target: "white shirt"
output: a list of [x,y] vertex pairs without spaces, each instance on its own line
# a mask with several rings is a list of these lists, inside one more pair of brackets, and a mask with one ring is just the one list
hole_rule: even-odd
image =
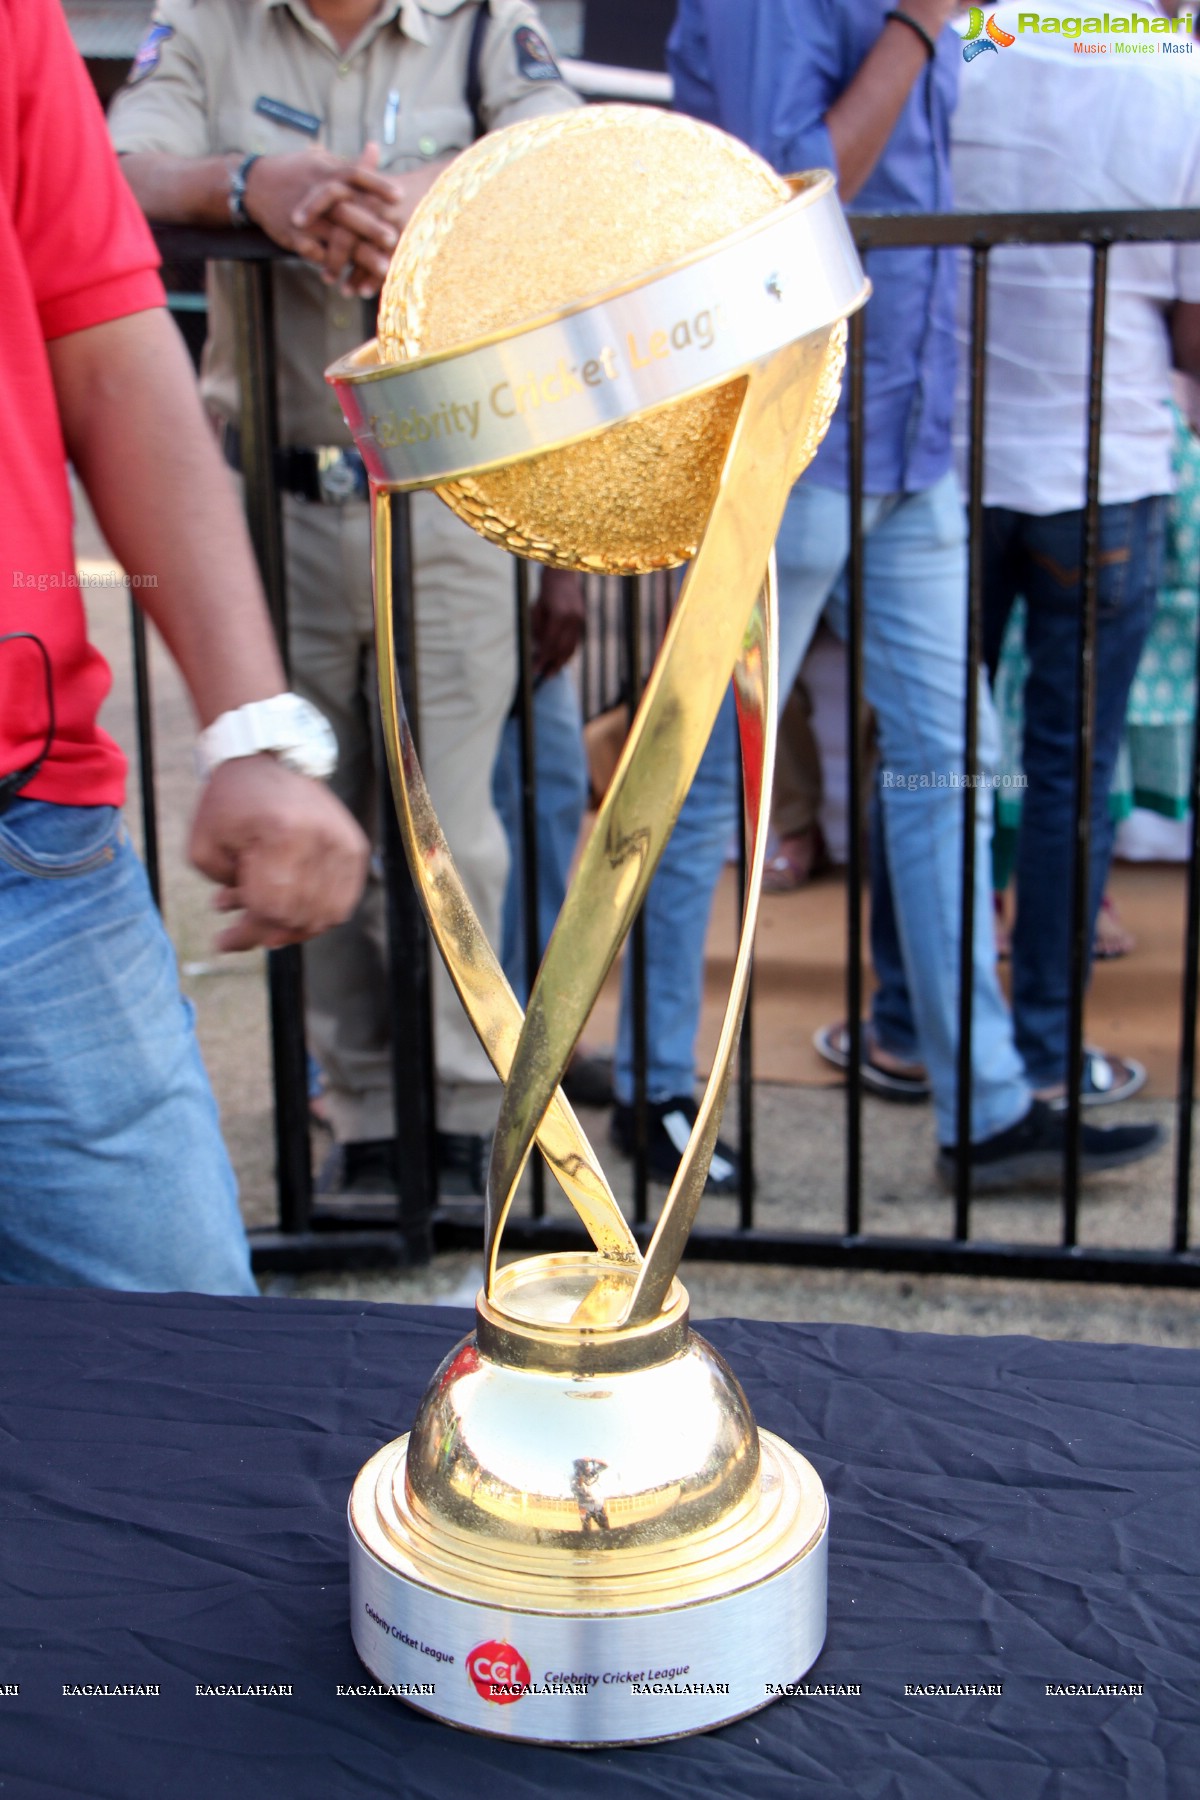
[[[1200,43],[1189,53],[1121,54],[1117,42],[1155,43],[1154,36],[1073,38],[1017,31],[1018,4],[996,7],[996,24],[1016,36],[1012,45],[964,64],[951,156],[958,211],[1072,211],[1200,206]],[[984,503],[1040,515],[1080,508],[1085,500],[1087,383],[1092,254],[1089,247],[1001,247],[990,252]],[[1169,308],[1176,299],[1200,302],[1200,245],[1116,245],[1110,253],[1102,428],[1101,503],[1107,505],[1174,491],[1171,463]],[[963,256],[958,332],[963,349],[955,430],[961,466],[965,466],[970,267]],[[1059,0],[1039,0],[1040,15],[1080,19],[1089,9]],[[1122,0],[1123,11],[1160,17],[1151,0]],[[1077,53],[1075,42],[1109,44],[1108,54]],[[1172,41],[1187,46],[1182,30]]]

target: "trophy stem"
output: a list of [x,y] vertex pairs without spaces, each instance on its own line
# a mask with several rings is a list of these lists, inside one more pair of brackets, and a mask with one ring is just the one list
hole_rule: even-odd
[[[391,543],[392,539],[391,497],[386,489],[373,488],[372,554],[378,666],[384,741],[401,834],[414,884],[437,944],[467,1012],[502,1082],[508,1078],[524,1021],[523,1012],[484,933],[455,866],[424,781],[400,691],[396,667]],[[587,1138],[566,1099],[556,1085],[538,1132],[538,1141],[550,1167],[602,1256],[625,1266],[641,1261],[639,1250]]]
[[709,1079],[700,1103],[693,1132],[658,1221],[622,1323],[639,1326],[659,1314],[680,1263],[703,1194],[744,1018],[761,892],[774,769],[778,708],[778,610],[775,554],[771,551],[763,592],[752,613],[743,650],[734,672],[743,773],[744,799],[749,857],[742,921],[730,992]]
[[[769,783],[768,751],[773,743],[774,709],[766,707],[766,688],[775,668],[758,597],[791,485],[795,451],[827,351],[829,333],[785,347],[749,371],[715,501],[626,742],[531,992],[525,1023],[501,1106],[488,1177],[485,1259],[487,1285],[494,1281],[500,1232],[540,1121],[647,889],[703,756],[735,666],[743,669],[739,698],[750,761],[754,836]],[[752,878],[735,983],[717,1062],[658,1236],[658,1274],[638,1297],[639,1308],[664,1295],[675,1267],[666,1268],[668,1245],[680,1251],[705,1185],[744,999],[759,881]]]

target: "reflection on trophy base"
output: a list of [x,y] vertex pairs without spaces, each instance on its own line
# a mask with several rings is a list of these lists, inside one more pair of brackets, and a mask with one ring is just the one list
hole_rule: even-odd
[[652,1741],[704,1731],[760,1709],[801,1678],[821,1651],[826,1625],[828,1511],[821,1483],[812,1467],[783,1441],[764,1431],[757,1481],[734,1526],[693,1547],[672,1545],[658,1558],[644,1550],[599,1552],[604,1569],[589,1569],[582,1553],[574,1573],[537,1573],[519,1551],[429,1535],[428,1522],[415,1519],[404,1500],[408,1435],[383,1448],[360,1472],[350,1500],[352,1630],[358,1654],[377,1680],[416,1708],[457,1726],[500,1737],[583,1747]]

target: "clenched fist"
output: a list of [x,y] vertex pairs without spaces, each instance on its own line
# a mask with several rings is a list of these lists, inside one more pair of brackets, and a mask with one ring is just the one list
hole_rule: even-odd
[[346,809],[321,783],[288,769],[269,753],[224,762],[208,780],[194,819],[188,853],[195,867],[220,886],[214,905],[221,912],[242,914],[218,936],[217,947],[228,952],[262,946],[271,949],[305,940],[344,921],[354,910],[365,883],[369,854],[369,841]]

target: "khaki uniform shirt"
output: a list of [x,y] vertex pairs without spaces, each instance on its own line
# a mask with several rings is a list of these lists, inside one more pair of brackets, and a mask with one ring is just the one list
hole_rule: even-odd
[[[469,46],[477,8],[472,0],[387,0],[345,51],[300,0],[160,0],[129,84],[116,96],[108,118],[118,152],[157,152],[198,158],[234,152],[284,154],[318,145],[352,159],[370,142],[380,145],[382,172],[404,172],[469,146],[477,130],[466,95]],[[351,442],[337,399],[322,377],[325,367],[369,336],[362,304],[325,285],[312,267],[290,264],[275,271],[280,438],[287,445],[313,447]],[[488,130],[580,104],[557,72],[535,9],[524,0],[493,0],[480,60],[481,116]],[[227,420],[239,417],[229,268],[215,264],[209,280],[210,324],[201,388],[211,408]]]

